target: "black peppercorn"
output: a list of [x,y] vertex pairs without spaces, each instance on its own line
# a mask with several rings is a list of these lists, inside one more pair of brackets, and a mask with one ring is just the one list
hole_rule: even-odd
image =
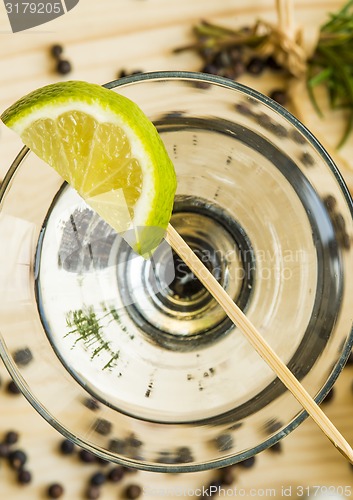
[[63,46],[59,44],[54,44],[51,48],[51,53],[53,57],[58,58],[60,57],[63,52]]
[[306,139],[305,138],[298,130],[294,129],[292,131],[291,129],[290,136],[291,138],[296,144],[303,145],[306,143]]
[[254,466],[256,461],[255,456],[253,456],[246,459],[239,463],[239,467],[240,466],[243,468],[250,468]]
[[101,472],[97,472],[93,474],[90,479],[90,484],[96,486],[100,486],[104,484],[106,480],[106,476]]
[[62,454],[67,455],[71,455],[74,451],[75,447],[74,443],[70,440],[69,439],[66,439],[62,440],[59,446],[59,448]]
[[59,74],[65,75],[71,72],[72,70],[72,66],[69,60],[62,59],[60,60],[59,60],[56,67]]
[[94,426],[94,430],[98,433],[105,436],[106,435],[107,435],[111,432],[112,428],[112,423],[104,419],[97,419]]
[[288,100],[288,96],[285,90],[281,89],[275,89],[270,92],[269,97],[281,105],[284,106],[287,104]]
[[20,389],[18,387],[14,381],[12,380],[10,381],[9,381],[6,387],[6,391],[10,394],[16,395],[21,393]]
[[337,230],[344,232],[346,228],[346,225],[345,220],[342,214],[338,213],[337,213],[334,218],[334,223]]
[[125,490],[125,497],[132,500],[136,499],[140,497],[142,493],[142,489],[139,485],[135,484],[131,484],[127,486]]
[[336,198],[332,195],[327,195],[324,199],[324,204],[327,209],[329,212],[333,212],[337,204],[337,202]]
[[96,458],[96,462],[103,467],[107,466],[110,462],[111,463],[110,461],[97,456]]
[[8,458],[8,460],[11,466],[15,469],[19,469],[23,467],[27,460],[27,456],[25,452],[22,450],[17,449],[9,453]]
[[190,448],[184,446],[178,448],[176,454],[176,463],[188,463],[193,461],[193,457]]
[[261,74],[265,68],[265,61],[262,59],[255,57],[249,60],[246,68],[248,73],[253,74],[251,75],[257,76]]
[[277,61],[273,56],[269,56],[266,61],[266,65],[270,70],[275,71],[281,71],[283,68]]
[[201,72],[209,74],[213,74],[216,75],[218,71],[218,70],[217,66],[212,63],[207,63],[201,70]]
[[306,167],[310,167],[314,165],[315,164],[315,160],[314,159],[309,153],[305,152],[301,155],[300,159],[302,162]]
[[85,498],[89,500],[95,500],[99,498],[101,493],[100,487],[91,485],[88,488],[86,491]]
[[272,419],[266,423],[265,426],[266,432],[272,434],[278,431],[283,427],[283,423],[274,419]]
[[86,398],[83,403],[87,408],[93,411],[95,411],[99,409],[100,407],[99,402],[96,400],[92,398]]
[[9,444],[7,445],[12,445],[18,442],[19,436],[19,434],[15,431],[8,431],[5,435],[4,439],[4,443]]
[[17,475],[17,481],[21,484],[26,484],[30,483],[32,479],[32,475],[31,472],[25,469],[19,469]]
[[220,434],[215,440],[215,444],[216,448],[220,451],[227,451],[231,449],[232,449],[233,445],[234,445],[232,436],[229,434]]
[[348,233],[344,232],[341,237],[341,243],[343,248],[347,250],[349,250],[351,246],[351,239]]
[[8,444],[4,443],[0,443],[0,458],[6,458],[8,457],[10,452],[10,448]]
[[213,60],[214,64],[219,68],[223,68],[228,67],[232,63],[232,59],[229,51],[225,50],[220,50],[215,56]]
[[117,466],[115,467],[114,467],[108,472],[107,477],[109,481],[116,483],[116,482],[120,482],[123,478],[125,474],[125,471],[123,467],[121,466]]
[[237,103],[235,106],[236,111],[237,111],[241,114],[247,116],[253,116],[253,112],[250,106],[245,103]]
[[125,473],[128,474],[133,474],[137,473],[137,469],[131,467],[123,466],[124,470]]
[[126,439],[126,443],[128,447],[135,448],[140,448],[142,445],[143,444],[141,440],[139,440],[136,436],[132,435]]
[[235,480],[235,476],[233,467],[226,467],[222,469],[220,469],[220,481],[222,485],[226,485],[227,486],[231,485],[234,481]]
[[282,452],[282,446],[281,442],[277,441],[279,442],[274,443],[270,448],[269,446],[269,451],[273,452],[274,453],[278,453]]
[[48,487],[47,492],[48,497],[54,499],[60,498],[64,493],[64,489],[62,485],[58,483],[53,483]]
[[111,439],[108,444],[108,448],[111,452],[120,454],[124,452],[126,448],[126,443],[124,440],[118,439]]
[[13,356],[15,363],[20,366],[25,366],[29,364],[33,359],[32,351],[28,348],[23,348],[25,349],[20,349],[15,352]]
[[81,449],[78,454],[80,461],[84,462],[85,463],[92,463],[96,461],[96,456],[92,453],[87,450]]

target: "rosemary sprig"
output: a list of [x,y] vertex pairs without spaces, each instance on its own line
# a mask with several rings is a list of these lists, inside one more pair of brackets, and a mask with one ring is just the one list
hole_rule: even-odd
[[339,149],[345,144],[353,128],[353,0],[349,0],[338,13],[330,14],[330,19],[320,29],[320,34],[318,43],[313,56],[308,62],[307,85],[308,90],[311,101],[318,113],[322,116],[322,112],[315,97],[314,88],[319,85],[323,84],[327,87],[330,105],[332,109],[342,109],[346,111],[347,115],[345,129],[337,147]]
[[91,359],[93,359],[103,351],[108,353],[110,357],[109,361],[103,366],[103,370],[112,368],[115,366],[120,354],[119,351],[116,352],[112,350],[110,342],[105,340],[102,331],[103,327],[102,320],[107,316],[111,315],[114,310],[110,310],[100,318],[98,318],[92,306],[88,306],[83,309],[68,311],[66,318],[67,327],[71,329],[66,333],[65,337],[73,334],[76,338],[73,347],[73,349],[78,342],[83,342],[83,343],[87,349],[91,349],[95,344],[96,346],[91,355]]

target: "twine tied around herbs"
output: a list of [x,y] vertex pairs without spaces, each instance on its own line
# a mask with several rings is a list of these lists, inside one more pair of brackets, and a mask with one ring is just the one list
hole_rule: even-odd
[[259,54],[266,56],[271,56],[276,60],[278,64],[287,69],[290,74],[298,78],[304,78],[307,72],[307,61],[314,53],[320,37],[320,32],[318,28],[304,29],[300,29],[296,30],[294,18],[294,5],[292,0],[275,0],[278,20],[278,26],[263,21],[257,22],[260,31],[264,27],[267,31],[263,45],[259,47]]

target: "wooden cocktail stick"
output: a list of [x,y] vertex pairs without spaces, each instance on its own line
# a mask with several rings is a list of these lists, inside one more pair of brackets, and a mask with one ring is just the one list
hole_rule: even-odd
[[166,234],[165,239],[215,299],[224,310],[233,323],[235,324],[262,358],[271,368],[278,377],[298,401],[320,428],[331,442],[338,450],[344,456],[353,464],[353,452],[352,448],[306,390],[288,368],[262,337],[253,324],[249,320],[192,250],[174,228],[169,223]]

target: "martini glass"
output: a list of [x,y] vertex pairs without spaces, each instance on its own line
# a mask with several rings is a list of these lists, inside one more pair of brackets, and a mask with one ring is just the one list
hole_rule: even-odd
[[[10,373],[28,400],[48,422],[71,440],[109,460],[152,471],[194,471],[234,464],[267,448],[297,427],[307,414],[167,243],[163,242],[149,261],[140,257],[54,172],[25,147],[11,166],[0,190],[0,261],[1,355]],[[320,403],[335,382],[352,348],[353,285],[348,275],[353,267],[352,236],[352,200],[337,169],[320,144],[290,113],[267,97],[230,80],[198,73],[162,72],[131,76],[105,86],[135,101],[157,127],[176,168],[178,185],[171,223],[316,401]]]

